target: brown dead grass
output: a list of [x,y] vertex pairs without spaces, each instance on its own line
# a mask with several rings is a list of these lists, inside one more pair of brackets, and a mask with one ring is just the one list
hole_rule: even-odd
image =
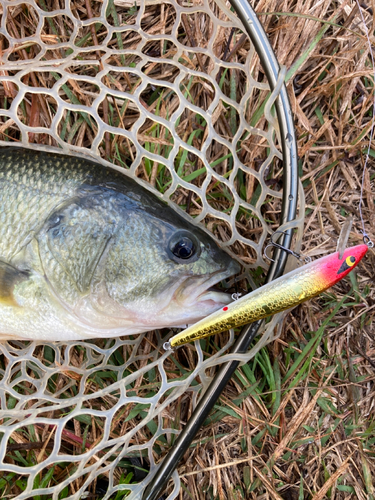
[[[200,468],[209,467],[210,481],[219,498],[244,498],[235,489],[239,478],[247,477],[250,485],[258,480],[255,490],[245,493],[245,498],[324,499],[374,498],[375,463],[372,444],[364,446],[363,436],[367,433],[373,435],[374,413],[374,298],[373,288],[374,270],[374,253],[372,249],[356,274],[357,291],[352,296],[356,304],[338,312],[324,332],[324,342],[318,349],[307,377],[291,390],[290,385],[299,368],[281,385],[281,396],[278,408],[273,416],[251,396],[236,410],[239,420],[229,416],[202,429],[198,439],[223,432],[227,435],[192,452],[180,469],[188,490],[194,491],[193,498],[209,498],[201,494],[197,485],[204,482]],[[369,48],[361,26],[356,4],[348,2],[257,1],[256,9],[269,36],[280,63],[290,68],[306,50],[324,24],[304,18],[261,14],[267,12],[297,13],[335,22],[343,27],[329,27],[324,36],[288,84],[288,90],[294,113],[301,167],[307,205],[306,222],[303,243],[304,252],[310,255],[333,251],[341,228],[347,216],[352,214],[355,222],[350,241],[355,245],[361,241],[358,207],[364,160],[371,123],[374,89]],[[335,287],[330,307],[324,298],[317,298],[298,308],[287,318],[281,338],[268,348],[270,360],[278,364],[283,375],[287,372],[286,349],[304,341],[306,331],[316,331],[335,303],[350,290],[349,282]],[[367,233],[374,239],[374,158],[370,158],[364,182],[363,211]],[[234,380],[227,388],[221,399],[223,407],[231,408],[230,402],[241,393]],[[302,441],[307,434],[306,425],[315,429],[315,439]],[[332,406],[330,411],[317,403],[323,394]],[[337,363],[347,365],[344,376],[334,373]],[[277,422],[278,433],[271,437],[269,424]],[[264,430],[263,438],[254,445],[250,440]],[[241,450],[241,440],[246,440],[247,452]],[[369,294],[364,298],[361,294],[367,284]],[[367,15],[371,33],[372,16]],[[264,371],[259,370],[258,377],[264,377]],[[248,464],[242,463],[248,456]]]
[[[261,387],[240,401],[247,377],[242,367],[222,394],[219,407],[199,432],[178,468],[184,488],[179,495],[181,499],[306,499],[319,500],[327,497],[337,500],[374,498],[375,457],[374,404],[375,351],[374,338],[374,253],[372,249],[357,271],[351,285],[349,280],[338,285],[331,293],[302,305],[286,318],[281,338],[267,349],[251,368]],[[347,1],[260,0],[255,6],[280,62],[290,69],[306,51],[325,24],[316,20],[269,13],[301,14],[333,22],[340,26],[328,26],[323,36],[290,80],[287,87],[295,116],[301,173],[307,204],[303,251],[312,256],[334,251],[340,229],[348,216],[353,214],[355,222],[350,240],[353,245],[361,241],[358,206],[364,159],[372,113],[374,87],[368,45],[362,29],[356,3]],[[374,160],[371,156],[364,183],[363,213],[368,234],[375,241],[374,196]],[[313,355],[300,360],[300,364],[290,369],[312,335],[329,316],[336,304],[349,292],[348,304],[331,318]],[[47,127],[51,119],[47,104],[42,95],[25,104],[26,118]],[[187,394],[165,413],[165,426],[177,418],[181,429],[192,412],[192,396]],[[244,145],[242,160],[251,164],[261,157],[262,144]],[[74,5],[76,16],[85,19],[94,16],[101,3],[94,2],[91,11],[86,7],[91,4],[76,1]],[[76,134],[75,145],[91,144],[93,131],[86,122]],[[71,90],[85,105],[90,97],[95,97],[95,87],[82,89],[72,86]],[[185,353],[176,353],[179,361],[187,370],[194,366],[195,358],[188,347]],[[127,129],[137,118],[130,106],[122,116],[117,108],[118,118]],[[163,19],[149,17],[149,25],[168,32],[170,20],[166,14]],[[115,421],[114,436],[124,432],[133,423],[124,421],[130,410]],[[221,134],[231,134],[230,125],[223,116],[215,116]],[[16,18],[9,28],[14,34],[27,27],[26,19]],[[107,133],[102,148],[103,156],[112,154],[114,146]],[[18,132],[8,121],[0,126],[0,134],[8,130],[15,141]],[[76,421],[74,441],[67,434],[64,440],[74,446],[83,433]],[[267,215],[277,223],[280,206],[269,204]],[[230,47],[242,58],[246,55],[246,41]],[[256,188],[251,176],[245,179],[248,201]],[[10,99],[16,94],[12,85],[4,85],[2,98]],[[197,92],[202,108],[211,100],[208,85],[203,96]],[[19,48],[16,57],[27,58],[36,47]],[[114,83],[121,89],[134,88],[138,84],[133,80]],[[124,161],[132,152],[131,146],[121,142],[120,149]],[[161,147],[169,146],[165,134],[152,140]],[[147,71],[166,75],[170,69],[150,66]],[[150,124],[141,131],[140,139],[150,141]],[[192,196],[190,201],[192,213],[199,212],[199,201]],[[91,444],[100,438],[100,428],[91,431]],[[108,119],[108,101],[100,109],[104,120]],[[281,382],[269,382],[267,376],[271,372],[278,375]],[[371,32],[375,28],[370,10],[367,18]],[[310,365],[306,373],[298,379],[303,363]],[[35,135],[31,140],[48,143],[49,139]],[[187,37],[193,37],[188,22],[184,20]],[[52,34],[47,35],[51,43],[51,54],[56,41]],[[45,451],[50,438],[47,434],[41,453]],[[189,126],[189,116],[181,125],[181,130]],[[155,43],[149,50],[156,54],[159,49]],[[172,112],[177,103],[170,100],[171,109],[163,112]],[[95,66],[86,69],[95,77]],[[139,434],[139,440],[147,440],[149,436]],[[79,484],[72,484],[72,493],[78,489]],[[208,63],[197,58],[197,66]],[[92,38],[103,36],[99,29]],[[156,170],[150,180],[155,184]],[[182,190],[179,196],[186,197],[187,193]],[[72,115],[71,130],[75,119]]]

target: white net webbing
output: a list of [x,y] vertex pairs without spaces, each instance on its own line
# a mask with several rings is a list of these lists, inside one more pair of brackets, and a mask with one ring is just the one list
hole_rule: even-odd
[[[123,169],[150,187],[184,216],[205,226],[227,251],[240,257],[246,268],[244,276],[252,285],[251,271],[268,269],[262,253],[267,235],[278,227],[282,189],[282,169],[277,122],[271,106],[275,96],[269,97],[268,85],[258,57],[239,19],[222,0],[164,1],[128,1],[0,0],[0,146],[17,143],[29,147],[86,155]],[[178,399],[182,423],[214,373],[212,367],[230,359],[250,360],[260,348],[278,335],[281,317],[274,318],[256,347],[244,356],[224,354],[233,342],[233,332],[222,343],[204,351],[198,344],[169,355],[161,348],[168,332],[152,332],[129,338],[101,341],[40,344],[14,341],[0,344],[0,493],[5,498],[63,498],[80,499],[96,491],[101,498],[122,498],[114,493],[131,491],[129,498],[138,498],[180,427],[174,404]],[[176,498],[180,488],[179,477],[175,472],[169,498]],[[301,227],[302,218],[295,225]]]

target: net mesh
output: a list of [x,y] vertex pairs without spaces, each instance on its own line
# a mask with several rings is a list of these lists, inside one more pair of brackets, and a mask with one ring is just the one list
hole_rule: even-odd
[[[282,169],[279,133],[266,78],[257,55],[239,19],[222,0],[164,1],[75,1],[0,1],[0,146],[18,143],[22,146],[86,156],[127,171],[190,220],[205,227],[220,244],[244,263],[242,287],[255,286],[254,276],[259,277],[268,267],[262,255],[267,234],[278,227],[282,190]],[[260,341],[247,355],[224,354],[234,341],[233,331],[212,343],[206,342],[169,354],[161,349],[170,331],[152,332],[127,338],[86,342],[59,342],[47,344],[11,341],[0,344],[0,466],[4,496],[12,490],[12,498],[82,498],[94,492],[102,498],[120,498],[129,492],[129,498],[139,498],[160,460],[172,444],[180,426],[174,413],[177,399],[194,408],[203,389],[209,385],[215,366],[231,359],[250,360],[260,348],[280,333],[280,314],[269,323]],[[180,488],[179,476],[175,471],[168,498],[176,498]],[[301,217],[294,225],[301,228]],[[131,466],[134,476],[126,475]]]

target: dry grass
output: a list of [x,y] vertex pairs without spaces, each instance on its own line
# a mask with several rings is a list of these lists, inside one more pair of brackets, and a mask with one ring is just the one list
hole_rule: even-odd
[[[214,497],[220,498],[323,499],[374,498],[375,457],[374,452],[374,353],[374,252],[370,251],[367,258],[351,281],[341,283],[335,290],[300,307],[288,316],[280,339],[260,354],[255,366],[247,367],[259,384],[253,396],[248,396],[239,403],[246,373],[243,367],[221,397],[221,421],[212,417],[197,439],[222,434],[190,453],[180,470],[188,491],[193,492],[193,498],[209,498],[201,494],[199,484],[204,482],[200,468],[207,468]],[[288,89],[295,117],[301,173],[307,203],[306,222],[303,243],[304,252],[313,255],[334,250],[342,223],[352,213],[356,223],[350,239],[354,245],[361,240],[358,207],[364,158],[373,111],[373,74],[367,41],[361,27],[357,6],[347,2],[280,2],[259,1],[256,7],[280,62],[291,69],[303,55],[305,60],[290,76]],[[374,160],[371,156],[365,178],[364,211],[366,230],[374,239]],[[308,53],[309,47],[324,29],[323,34],[313,50]],[[323,24],[323,20],[334,22],[342,27]],[[312,16],[322,21],[307,19],[303,16]],[[333,309],[342,299],[340,310]],[[317,336],[315,346],[310,340]]]
[[[375,456],[374,379],[375,375],[374,312],[374,253],[372,249],[356,272],[327,293],[299,307],[287,316],[280,339],[262,350],[251,364],[239,368],[177,469],[183,481],[180,499],[250,499],[321,500],[374,499]],[[280,62],[288,68],[288,90],[294,113],[300,159],[300,174],[307,200],[303,252],[311,256],[334,252],[341,226],[348,216],[353,215],[355,221],[350,240],[353,245],[361,241],[358,207],[363,166],[373,111],[374,83],[368,44],[361,26],[357,4],[346,1],[259,0],[256,8]],[[368,234],[375,241],[374,200],[374,144],[364,182],[363,213]],[[101,424],[96,421],[85,434],[88,424],[74,420],[70,434],[63,435],[64,447],[80,450],[88,438],[91,444],[100,440]],[[121,123],[128,130],[137,118],[136,110],[116,102],[103,102],[99,111],[104,120]],[[86,117],[78,117],[81,128],[73,126],[77,118],[73,113],[67,118],[66,129],[72,143],[82,146],[89,144],[95,134],[95,123]],[[165,425],[181,429],[190,416],[193,405],[192,393],[186,393],[165,413]],[[107,135],[101,145],[101,154],[126,167],[133,147],[120,138]],[[48,127],[52,103],[40,96],[25,103],[23,119]],[[139,140],[157,147],[160,155],[167,155],[171,144],[166,129],[153,134],[153,123],[147,123],[140,131]],[[178,351],[168,367],[175,378],[195,368],[196,358],[192,348]],[[129,408],[115,419],[112,431],[114,437],[126,432],[143,408]],[[138,174],[163,191],[169,180],[156,166],[143,163]],[[264,160],[263,145],[244,141],[241,159],[248,166]],[[95,97],[95,85],[90,88],[65,87],[67,100],[77,99],[86,104]],[[235,111],[228,110],[215,118],[218,131],[230,138],[234,132],[230,119],[236,122]],[[183,190],[175,193],[177,202],[188,205],[193,216],[200,213],[200,198]],[[231,206],[225,188],[214,182],[209,189],[214,195],[210,203]],[[251,200],[257,187],[252,176],[244,176],[239,182],[246,200]],[[208,84],[192,91],[203,109],[209,105],[211,94]],[[93,14],[87,11],[87,4],[76,1],[76,15],[83,19],[94,16],[101,3],[92,3]],[[4,497],[11,498],[22,490],[22,482],[1,484]],[[265,214],[276,228],[280,206],[271,202],[265,205]],[[3,120],[0,133],[17,141],[20,133],[14,125]],[[125,90],[137,88],[136,77],[130,76],[127,80],[107,82]],[[154,389],[152,383],[140,377],[134,388],[140,396]],[[242,215],[236,223],[247,234],[256,235],[259,229],[256,224],[250,228]],[[155,460],[160,460],[168,451],[171,441],[170,435],[167,441],[161,439]],[[48,450],[49,435],[45,428],[36,441],[43,441],[46,447],[34,446],[38,454]],[[59,388],[75,380],[73,370],[53,382]],[[16,90],[4,85],[0,100],[7,106]],[[157,75],[173,74],[173,68],[152,66],[146,70]],[[181,134],[190,135],[191,116],[186,115],[180,125]],[[246,56],[247,40],[240,45],[231,44],[239,59]],[[28,29],[20,13],[9,30]],[[223,223],[214,227],[217,235],[226,241],[229,231]],[[69,469],[56,467],[55,481],[66,479]],[[250,250],[234,248],[248,263],[254,260]],[[32,139],[35,143],[54,144],[53,139],[36,134]],[[18,454],[28,440],[26,430],[18,435]],[[178,104],[172,97],[163,111],[165,117],[172,112]],[[99,499],[106,480],[104,476],[92,492]],[[375,29],[370,8],[366,16],[371,33]],[[32,46],[18,51],[17,57],[29,57]],[[197,135],[195,146],[199,149],[204,136],[204,125],[201,121],[202,136]],[[144,343],[144,354],[155,338],[150,334]],[[163,29],[167,32],[172,20],[165,14]],[[106,381],[104,375],[92,382],[96,388]],[[137,439],[147,441],[152,433],[140,433]],[[217,158],[218,148],[209,151],[211,162]],[[99,26],[92,38],[104,36]],[[79,488],[79,484],[71,484],[70,495]],[[149,89],[143,96],[146,101],[155,89]],[[52,27],[49,33],[51,44],[55,43]],[[224,344],[224,337],[215,339],[218,345]],[[85,68],[94,77],[96,68]],[[271,182],[280,182],[279,175],[275,174]],[[111,405],[111,401],[100,401],[99,405]],[[197,57],[197,65],[208,64]],[[81,363],[77,353],[73,365]],[[239,87],[245,78],[238,75]],[[157,54],[157,46],[147,48]],[[222,39],[229,40],[229,29]],[[151,30],[153,20],[152,15],[148,21]],[[226,163],[219,173],[225,175]],[[199,161],[190,160],[199,169]],[[131,471],[131,463],[122,469]],[[190,176],[194,169],[183,173]],[[144,461],[139,467],[148,468]]]

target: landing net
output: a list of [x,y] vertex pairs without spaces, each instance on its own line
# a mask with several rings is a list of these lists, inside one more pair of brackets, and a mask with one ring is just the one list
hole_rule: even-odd
[[[245,29],[228,4],[220,0],[166,1],[90,1],[4,0],[0,2],[0,146],[15,145],[81,155],[115,166],[143,183],[191,221],[206,228],[221,245],[242,261],[245,270],[240,287],[256,286],[269,266],[262,256],[267,236],[279,227],[283,177],[279,131],[265,74]],[[226,354],[234,339],[233,332],[210,343],[196,344],[172,354],[163,352],[162,345],[172,333],[165,330],[120,339],[47,344],[11,341],[0,344],[0,462],[2,495],[20,500],[33,497],[81,499],[93,493],[101,498],[139,498],[151,476],[215,372],[215,366],[231,359],[248,360],[280,333],[280,315],[271,321],[257,345],[246,355]],[[176,498],[180,489],[180,478],[175,471],[169,498]],[[294,224],[301,229],[302,217]],[[175,413],[179,407],[183,420]]]

